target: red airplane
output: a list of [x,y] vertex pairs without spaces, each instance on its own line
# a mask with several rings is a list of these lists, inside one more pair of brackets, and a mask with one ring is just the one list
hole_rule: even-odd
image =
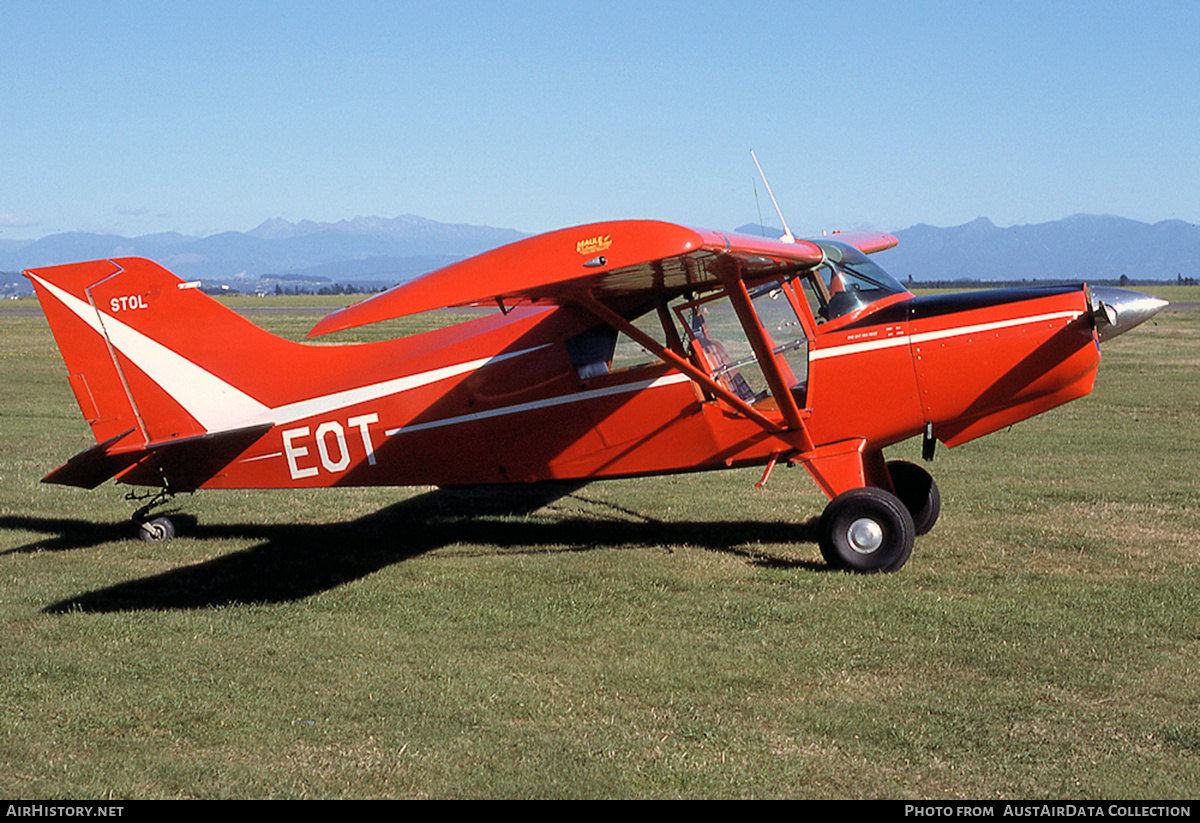
[[593,479],[762,466],[764,483],[778,461],[803,465],[830,499],[819,521],[819,549],[833,567],[862,572],[898,570],[940,514],[940,495],[930,475],[915,463],[885,460],[882,449],[921,434],[928,460],[937,440],[953,447],[1090,393],[1099,366],[1099,342],[1142,323],[1166,302],[1122,289],[1050,286],[916,297],[866,256],[898,243],[890,234],[857,232],[810,240],[752,238],[652,221],[618,221],[565,229],[515,242],[425,275],[322,318],[309,337],[444,307],[491,305],[475,319],[421,334],[375,343],[334,346],[290,342],[268,333],[152,262],[134,257],[28,270],[67,366],[71,387],[98,443],[46,476],[43,481],[92,489],[107,480],[157,489],[136,516],[146,540],[170,539],[174,524],[148,512],[175,494],[202,489],[491,484]]

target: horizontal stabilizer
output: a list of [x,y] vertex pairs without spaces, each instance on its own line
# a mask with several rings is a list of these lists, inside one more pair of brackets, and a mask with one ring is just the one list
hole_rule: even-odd
[[270,423],[246,428],[166,441],[122,449],[118,444],[129,431],[75,455],[65,464],[43,478],[43,482],[92,489],[114,476],[121,482],[149,486],[160,486],[175,491],[193,491],[213,477],[270,429]]
[[92,489],[136,463],[145,453],[141,448],[123,452],[110,451],[117,443],[135,430],[131,429],[77,454],[42,479],[43,483],[63,485],[87,489]]
[[865,254],[870,254],[895,247],[898,243],[898,238],[890,234],[869,230],[857,230],[845,232],[835,231],[830,234],[828,239],[851,245]]

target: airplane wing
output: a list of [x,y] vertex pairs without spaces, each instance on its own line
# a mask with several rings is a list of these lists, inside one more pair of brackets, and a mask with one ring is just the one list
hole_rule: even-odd
[[[613,221],[568,228],[524,239],[437,270],[326,316],[307,335],[311,337],[439,308],[497,301],[506,306],[521,300],[555,303],[571,300],[573,295],[589,293],[600,299],[640,294],[672,296],[715,289],[721,285],[718,273],[736,262],[747,279],[814,268],[824,259],[819,246],[803,239],[792,243],[689,228],[659,221]],[[871,242],[879,248],[891,247],[882,243],[880,234]]]

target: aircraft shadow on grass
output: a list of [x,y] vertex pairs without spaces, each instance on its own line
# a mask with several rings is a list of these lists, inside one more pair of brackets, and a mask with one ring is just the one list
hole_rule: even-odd
[[[507,520],[531,513],[578,490],[578,484],[480,489],[438,489],[410,498],[355,520],[326,524],[189,524],[185,516],[173,515],[185,536],[198,540],[243,539],[261,541],[250,548],[193,565],[81,594],[46,606],[47,613],[198,609],[243,603],[274,603],[296,601],[364,577],[390,565],[451,545],[480,545],[500,552],[537,553],[631,547],[688,545],[742,556],[755,565],[828,569],[816,558],[806,561],[771,556],[756,549],[757,543],[816,543],[816,520],[801,524],[739,520],[711,521],[661,521],[618,506],[592,500],[583,501],[598,514]],[[50,536],[2,554],[73,550],[128,539],[132,529],[128,522],[100,524],[75,519],[0,517],[0,530],[36,531]]]

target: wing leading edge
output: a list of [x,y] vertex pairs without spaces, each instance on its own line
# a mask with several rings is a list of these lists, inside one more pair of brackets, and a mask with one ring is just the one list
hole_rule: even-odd
[[[816,244],[802,240],[791,243],[691,228],[658,221],[610,221],[563,229],[521,240],[432,272],[324,317],[307,335],[311,337],[444,307],[495,301],[507,306],[522,300],[558,303],[587,292],[600,299],[639,294],[674,296],[686,292],[701,292],[721,287],[720,273],[731,264],[738,265],[745,278],[763,277],[782,272],[811,269],[823,262],[823,252]],[[855,245],[865,252],[889,248],[897,243],[893,236],[870,232],[856,232],[831,238]]]

